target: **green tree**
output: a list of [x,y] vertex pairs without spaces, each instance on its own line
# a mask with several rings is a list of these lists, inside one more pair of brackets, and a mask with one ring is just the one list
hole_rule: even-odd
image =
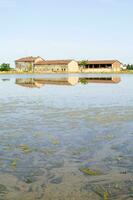
[[133,65],[131,64],[130,66],[129,64],[125,67],[127,67],[127,70],[133,70]]
[[4,63],[0,65],[0,71],[10,71],[10,69],[11,71],[10,64]]
[[79,64],[82,66],[84,66],[88,65],[88,61],[86,60],[82,60]]

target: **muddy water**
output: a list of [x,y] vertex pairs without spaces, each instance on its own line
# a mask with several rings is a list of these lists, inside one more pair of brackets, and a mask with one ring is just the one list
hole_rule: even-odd
[[53,200],[105,200],[112,199],[129,200],[133,198],[133,86],[133,75],[127,75],[118,76],[114,75],[78,75],[42,75],[26,76],[22,75],[14,76],[1,76],[0,79],[0,200],[34,200],[38,199]]

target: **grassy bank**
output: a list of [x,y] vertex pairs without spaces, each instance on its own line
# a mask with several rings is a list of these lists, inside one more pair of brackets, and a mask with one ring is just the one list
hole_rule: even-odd
[[[24,72],[10,71],[0,71],[0,75],[5,75],[8,74],[8,75],[12,74],[10,75],[15,74],[68,74],[68,72],[62,72],[64,73],[60,72],[43,72],[45,73],[40,72],[36,73],[30,72]],[[76,74],[74,73],[81,74],[133,74],[133,70],[122,70],[124,71],[116,72],[69,72],[69,74]]]

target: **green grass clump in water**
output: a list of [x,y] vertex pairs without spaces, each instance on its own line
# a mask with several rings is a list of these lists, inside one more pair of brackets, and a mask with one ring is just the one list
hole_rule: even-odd
[[17,165],[17,161],[15,160],[14,159],[11,163],[11,167],[15,169]]
[[0,194],[6,194],[8,191],[6,187],[7,186],[5,186],[1,184],[0,185]]
[[28,145],[24,144],[20,146],[22,151],[25,153],[30,153],[31,151],[30,147]]
[[88,148],[84,147],[82,147],[72,150],[72,154],[75,155],[79,155],[85,152],[87,152]]
[[51,142],[53,145],[59,145],[60,143],[60,141],[56,139],[52,139]]
[[80,171],[88,175],[92,176],[96,176],[101,175],[101,172],[99,171],[93,170],[89,168],[81,168]]
[[109,198],[109,194],[106,190],[104,193],[104,200],[108,200]]
[[44,148],[46,149],[43,149],[40,151],[46,155],[53,155],[57,152],[55,150]]
[[34,178],[32,177],[27,177],[25,180],[26,183],[29,184],[35,182]]

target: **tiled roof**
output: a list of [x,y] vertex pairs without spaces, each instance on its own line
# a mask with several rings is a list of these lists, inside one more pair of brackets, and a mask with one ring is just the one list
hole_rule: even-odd
[[40,61],[35,64],[39,65],[65,65],[69,64],[72,60],[47,60],[45,61]]
[[38,56],[39,57],[34,57],[30,56],[32,57],[27,57],[21,58],[15,61],[18,62],[35,62],[36,59],[40,57]]
[[117,60],[95,60],[89,61],[88,59],[87,63],[90,64],[112,64],[116,62],[120,62]]

